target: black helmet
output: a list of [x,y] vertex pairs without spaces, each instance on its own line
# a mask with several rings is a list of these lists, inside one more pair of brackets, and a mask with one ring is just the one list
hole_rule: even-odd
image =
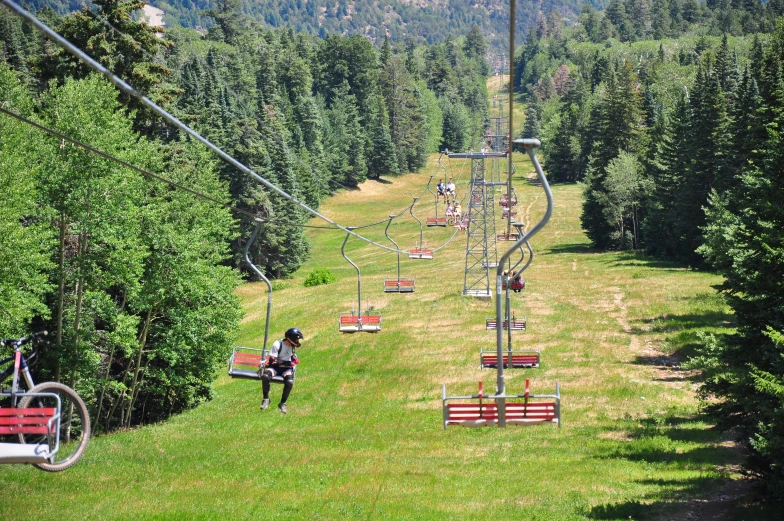
[[298,328],[294,327],[288,329],[285,333],[285,338],[297,347],[300,347],[300,341],[305,337]]

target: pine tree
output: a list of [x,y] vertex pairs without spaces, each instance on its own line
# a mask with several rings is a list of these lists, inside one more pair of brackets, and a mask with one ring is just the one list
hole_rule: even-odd
[[679,239],[678,256],[682,259],[695,264],[701,263],[701,259],[694,251],[703,243],[700,228],[705,222],[705,217],[702,207],[707,201],[710,191],[714,189],[720,192],[727,190],[733,185],[732,175],[728,167],[729,151],[729,119],[727,103],[717,76],[712,70],[710,61],[708,60],[699,68],[691,99],[692,111],[692,139],[693,153],[690,174],[681,185],[675,199],[675,209],[680,218],[674,230]]
[[537,138],[541,137],[541,107],[539,102],[538,104],[538,96],[533,95],[526,108],[526,117],[523,130],[522,129],[521,137],[526,138]]
[[782,457],[784,422],[784,307],[784,265],[781,260],[784,255],[784,155],[784,140],[780,131],[784,124],[784,103],[775,107],[775,126],[770,128],[761,164],[749,167],[744,173],[740,183],[732,191],[722,194],[715,192],[711,197],[704,229],[706,240],[700,251],[713,266],[721,270],[726,279],[720,289],[734,311],[739,331],[723,341],[709,340],[695,364],[703,370],[705,381],[702,394],[721,398],[708,403],[708,409],[725,429],[736,429],[750,442],[752,454],[745,465],[764,478],[770,495],[779,500],[784,499],[784,461]]
[[586,177],[586,190],[581,219],[583,228],[597,247],[605,248],[613,245],[612,237],[615,232],[614,224],[608,222],[604,212],[603,194],[605,190],[606,169],[612,160],[622,151],[634,155],[638,153],[645,130],[643,119],[642,101],[636,76],[630,63],[626,61],[610,74],[604,90],[596,104],[592,113],[592,132],[595,137],[591,150],[589,173]]
[[399,173],[397,157],[395,151],[395,146],[392,140],[389,130],[387,111],[382,97],[379,96],[377,100],[377,110],[370,131],[371,147],[368,154],[368,177],[377,179],[384,175],[393,175]]

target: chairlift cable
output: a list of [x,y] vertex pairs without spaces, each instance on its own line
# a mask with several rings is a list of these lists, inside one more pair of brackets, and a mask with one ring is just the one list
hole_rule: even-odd
[[[331,183],[350,191],[353,187],[345,185],[334,179],[327,179],[326,182],[320,178],[317,171],[312,168],[312,166],[304,162],[295,154],[291,153],[289,147],[276,131],[272,129],[262,120],[255,119],[255,121],[269,131],[269,136],[285,149],[289,156],[293,158],[297,163],[307,168],[322,187],[331,190],[326,184]],[[189,57],[196,58],[202,66],[213,73],[215,77],[221,84],[245,110],[249,116],[253,113],[244,98],[237,94],[215,71],[204,59],[203,57],[197,54],[193,54]],[[116,33],[124,37],[134,44],[139,45],[139,42],[132,36],[119,30],[104,17],[94,12],[88,8],[87,12],[93,16],[104,25]],[[175,69],[177,77],[183,84],[192,87],[196,87],[191,83],[182,75],[181,68]],[[140,51],[152,61],[156,61],[161,62],[158,58],[152,55],[143,48],[139,47]],[[355,229],[378,225],[387,221],[385,220],[373,224],[354,228]],[[403,213],[408,209],[407,207],[398,212],[398,216]],[[392,208],[392,206],[381,203],[385,207]],[[168,68],[164,62],[158,64]],[[84,2],[82,7],[87,7]]]
[[197,197],[207,200],[225,208],[233,210],[253,219],[258,219],[258,216],[252,213],[234,206],[170,180],[134,165],[75,139],[65,135],[57,131],[22,116],[0,105],[0,112],[45,132],[60,139],[68,142],[98,156],[116,163],[133,170],[145,176],[158,180],[175,188],[183,190]]
[[150,109],[206,147],[227,162],[281,196],[295,204],[307,212],[368,243],[388,251],[396,251],[391,248],[356,233],[327,217],[269,181],[230,155],[140,93],[126,82],[47,26],[36,17],[21,7],[12,0],[0,0],[0,2],[17,15],[24,19],[63,48],[94,70],[102,74],[116,86],[139,101],[146,107]]

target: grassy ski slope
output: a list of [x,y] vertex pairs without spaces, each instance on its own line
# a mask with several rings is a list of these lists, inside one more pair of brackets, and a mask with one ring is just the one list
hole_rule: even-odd
[[[231,379],[222,371],[215,384],[216,399],[165,423],[93,439],[84,460],[67,472],[51,475],[26,466],[0,467],[0,519],[411,519],[500,519],[553,520],[646,518],[695,496],[707,497],[731,474],[726,470],[738,462],[738,455],[698,414],[692,374],[677,368],[677,357],[697,342],[697,331],[730,327],[731,315],[709,287],[720,279],[632,254],[593,251],[579,226],[580,187],[556,185],[554,218],[532,243],[537,257],[526,275],[527,289],[512,299],[518,317],[528,317],[528,331],[514,336],[516,346],[542,349],[541,369],[507,371],[508,391],[522,392],[525,378],[531,378],[533,392],[548,393],[561,381],[564,425],[500,429],[441,428],[440,384],[446,383],[450,394],[474,393],[479,379],[492,389],[496,373],[478,368],[479,349],[494,346],[494,333],[484,330],[485,315],[492,313],[492,303],[462,297],[465,235],[460,234],[429,261],[403,260],[403,276],[416,277],[416,294],[383,294],[381,281],[395,272],[395,255],[351,240],[346,251],[363,269],[363,297],[384,314],[382,333],[343,335],[337,332],[338,313],[348,310],[357,296],[354,270],[340,255],[343,233],[312,230],[313,257],[292,279],[275,282],[272,339],[293,325],[306,333],[297,380],[286,417],[273,408],[260,412],[260,383]],[[437,170],[437,155],[422,173],[362,185],[359,190],[341,193],[326,202],[322,211],[344,224],[356,225],[382,219],[406,206]],[[266,295],[263,284],[251,282],[238,290],[247,313],[238,343],[249,346],[261,346]],[[545,200],[529,164],[519,157],[516,182],[520,213],[535,222],[543,213]],[[413,246],[419,230],[410,216],[391,226],[391,235],[405,248]],[[340,278],[333,284],[304,289],[306,274],[316,267],[327,268]],[[464,193],[468,176],[467,161],[443,162]],[[438,247],[451,237],[454,229],[425,230],[428,246]],[[423,219],[434,212],[430,194],[414,210]],[[366,230],[367,236],[384,242],[382,226]],[[273,405],[281,391],[273,387]]]

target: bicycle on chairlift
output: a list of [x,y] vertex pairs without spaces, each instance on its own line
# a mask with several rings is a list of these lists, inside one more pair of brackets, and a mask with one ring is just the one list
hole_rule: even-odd
[[0,361],[0,367],[9,364],[0,374],[0,384],[11,378],[11,388],[0,388],[0,464],[32,464],[43,470],[53,472],[66,470],[78,462],[85,452],[90,436],[90,419],[86,406],[80,396],[71,388],[61,383],[53,382],[34,383],[28,364],[36,355],[35,350],[27,357],[21,352],[24,345],[41,343],[47,332],[43,331],[20,339],[0,340],[0,347],[12,348],[12,355]]

